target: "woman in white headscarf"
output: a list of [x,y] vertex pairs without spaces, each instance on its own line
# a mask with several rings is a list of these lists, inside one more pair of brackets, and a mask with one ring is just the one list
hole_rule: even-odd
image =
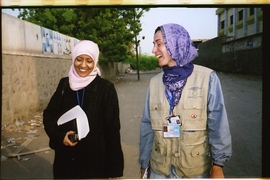
[[[72,64],[68,76],[61,79],[56,90],[43,114],[43,121],[45,130],[50,139],[49,146],[55,150],[55,156],[53,170],[54,178],[69,179],[76,179],[81,178],[85,179],[94,178],[113,178],[123,176],[124,162],[120,139],[120,131],[119,106],[117,94],[114,85],[110,82],[100,77],[100,72],[98,66],[99,49],[97,44],[88,40],[82,40],[75,45],[72,54]],[[76,125],[69,123],[58,126],[57,121],[59,117],[77,105],[84,111],[87,117],[90,130],[86,137],[79,140],[70,139],[72,135],[76,134]]]

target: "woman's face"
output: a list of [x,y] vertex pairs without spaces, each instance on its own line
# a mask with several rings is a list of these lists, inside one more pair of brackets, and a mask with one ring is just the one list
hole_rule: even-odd
[[154,40],[153,42],[154,46],[152,50],[152,52],[158,59],[159,66],[167,66],[171,67],[176,65],[176,63],[171,57],[168,53],[165,46],[163,38],[162,33],[161,31],[157,31],[155,35],[154,36]]
[[75,60],[74,61],[74,66],[76,71],[79,76],[84,77],[88,76],[93,70],[94,68],[94,64],[95,66],[94,60],[88,55],[83,55],[85,54],[77,56]]

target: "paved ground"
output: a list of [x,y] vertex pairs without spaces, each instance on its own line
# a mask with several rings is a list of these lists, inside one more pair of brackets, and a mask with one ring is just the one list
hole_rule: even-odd
[[[234,75],[218,73],[222,84],[224,96],[230,124],[233,144],[233,155],[231,159],[224,168],[224,173],[227,178],[261,178],[261,153],[262,97],[262,81],[259,77],[249,76]],[[42,148],[48,147],[48,139],[43,130],[42,121],[42,114],[38,112],[17,123],[21,126],[21,130],[16,126],[10,126],[2,129],[1,140],[1,179],[22,179],[27,178],[48,179],[52,179],[52,166],[54,154],[53,150],[46,150],[39,153],[10,158],[8,154],[15,151],[25,140],[26,137],[31,137],[34,139],[20,152],[26,152]],[[128,179],[136,179],[140,177],[138,158],[139,132],[140,119],[142,114],[146,91],[150,80],[156,73],[140,74],[140,81],[138,81],[136,74],[122,76],[115,84],[118,94],[120,106],[120,114],[122,129],[121,128],[122,147],[124,152],[125,164],[124,174],[123,178]]]

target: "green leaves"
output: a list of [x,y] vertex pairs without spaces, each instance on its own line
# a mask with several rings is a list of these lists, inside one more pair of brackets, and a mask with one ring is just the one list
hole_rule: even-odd
[[123,61],[135,51],[134,46],[135,42],[134,40],[141,30],[141,25],[140,18],[144,12],[149,11],[149,8],[98,8],[84,7],[82,8],[34,8],[20,9],[19,17],[23,19],[36,24],[59,32],[66,35],[80,39],[87,39],[96,42],[99,46],[102,56],[100,60],[105,62],[110,61],[116,62]]

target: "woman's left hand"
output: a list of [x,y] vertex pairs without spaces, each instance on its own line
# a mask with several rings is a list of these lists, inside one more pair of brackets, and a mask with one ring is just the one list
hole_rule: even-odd
[[68,131],[65,136],[63,142],[64,145],[69,146],[74,146],[79,142],[72,142],[69,138],[68,136],[75,133],[74,131]]
[[211,175],[210,173],[210,178],[224,178],[223,170],[222,167],[214,165],[212,167]]

